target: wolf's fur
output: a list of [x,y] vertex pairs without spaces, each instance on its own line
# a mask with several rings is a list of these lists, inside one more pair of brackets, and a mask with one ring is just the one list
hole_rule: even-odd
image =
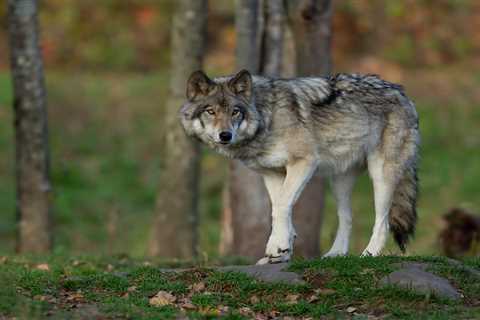
[[[336,239],[327,256],[344,255],[348,252],[352,215],[350,197],[356,176],[367,168],[374,186],[376,218],[373,233],[364,255],[379,255],[383,249],[390,229],[402,252],[414,232],[416,217],[417,176],[416,171],[419,137],[417,113],[413,104],[405,95],[401,86],[384,81],[373,75],[340,74],[329,78],[272,79],[250,75],[247,71],[241,71],[237,75],[210,79],[200,71],[192,74],[187,86],[187,101],[181,109],[181,122],[187,134],[200,140],[227,157],[240,159],[246,166],[262,174],[272,202],[272,231],[266,249],[266,256],[259,263],[286,261],[291,257],[295,233],[291,218],[292,208],[308,181],[315,172],[330,178],[334,195],[337,201],[339,222]],[[229,131],[232,140],[226,142],[219,138],[219,133]]]

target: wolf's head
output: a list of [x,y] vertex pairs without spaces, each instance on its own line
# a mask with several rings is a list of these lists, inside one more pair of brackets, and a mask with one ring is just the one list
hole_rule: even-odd
[[231,77],[211,79],[201,71],[194,72],[190,77],[187,83],[187,101],[180,110],[181,122],[187,134],[196,138],[216,149],[226,149],[241,145],[252,138],[257,132],[259,125],[259,115],[254,103],[252,77],[248,71],[243,70]]

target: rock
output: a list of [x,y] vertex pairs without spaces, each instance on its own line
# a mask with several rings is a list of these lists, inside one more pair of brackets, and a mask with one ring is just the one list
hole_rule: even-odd
[[430,267],[430,264],[421,262],[399,262],[401,263],[396,263],[392,264],[392,268],[393,267],[396,269],[418,269],[426,271],[426,269]]
[[433,294],[439,297],[455,300],[459,300],[463,297],[448,281],[447,279],[440,277],[424,270],[429,265],[416,263],[402,263],[402,269],[393,272],[380,280],[379,284],[382,286],[393,285],[412,290],[417,293],[426,294]]
[[219,267],[216,271],[225,272],[241,272],[253,277],[259,280],[267,282],[281,282],[289,284],[304,284],[305,282],[300,275],[294,272],[282,271],[289,266],[289,263],[279,263],[277,264],[254,265],[238,266],[233,266]]
[[454,266],[463,271],[470,274],[471,275],[480,279],[480,270],[464,265],[459,261],[453,259],[447,258],[446,259],[446,260],[449,264]]

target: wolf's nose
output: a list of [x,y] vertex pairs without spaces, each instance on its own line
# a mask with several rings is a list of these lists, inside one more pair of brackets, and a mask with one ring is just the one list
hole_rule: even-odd
[[228,131],[222,131],[224,132],[220,132],[219,137],[222,142],[227,142],[231,141],[232,137],[232,133]]

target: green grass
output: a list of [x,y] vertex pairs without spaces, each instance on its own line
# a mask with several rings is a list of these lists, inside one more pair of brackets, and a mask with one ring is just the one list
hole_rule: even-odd
[[[145,254],[150,227],[152,223],[156,192],[161,185],[160,176],[162,137],[162,116],[168,85],[168,74],[92,74],[84,72],[70,73],[49,71],[47,77],[50,135],[52,155],[52,176],[54,188],[55,252],[112,254],[125,253],[138,258]],[[416,238],[410,247],[410,254],[438,254],[437,235],[442,226],[441,215],[453,206],[464,206],[474,210],[480,208],[478,182],[480,178],[480,139],[477,133],[480,123],[480,111],[477,100],[478,75],[460,70],[440,83],[434,82],[436,86],[445,87],[444,91],[428,87],[436,75],[432,72],[420,71],[406,79],[407,91],[417,105],[422,136],[420,175],[419,223]],[[14,162],[10,79],[8,73],[0,73],[0,122],[4,124],[0,128],[0,242],[0,253],[13,253],[15,239]],[[205,150],[202,170],[200,247],[204,260],[218,257],[219,230],[221,207],[221,193],[225,177],[226,160]],[[353,200],[354,222],[352,252],[357,254],[366,246],[373,224],[373,198],[370,180],[363,175],[355,187]],[[324,224],[321,240],[322,248],[326,250],[332,242],[336,229],[335,206],[331,194],[327,192]],[[388,252],[397,252],[395,246],[390,243]]]
[[[390,319],[447,319],[453,316],[457,319],[470,319],[480,316],[480,287],[478,280],[440,257],[413,257],[403,258],[391,256],[372,258],[349,257],[295,261],[289,269],[303,275],[307,283],[303,285],[271,284],[255,280],[241,273],[221,273],[205,267],[192,266],[187,272],[164,272],[165,263],[122,258],[67,257],[58,255],[49,257],[9,257],[0,266],[0,316],[15,316],[21,319],[44,318],[48,316],[55,319],[77,317],[81,314],[88,319],[94,314],[112,318],[156,319],[174,319],[182,313],[191,318],[206,319],[216,318],[220,315],[228,319],[247,319],[259,314],[276,316],[346,318],[366,319],[368,315]],[[398,268],[398,262],[417,261],[429,263],[432,272],[445,276],[461,291],[465,298],[456,303],[429,295],[421,295],[402,289],[377,286],[377,282],[388,273]],[[165,291],[175,296],[176,300],[164,306],[156,306],[149,303],[149,299],[160,291]],[[470,266],[480,267],[480,258],[467,261]],[[38,264],[48,264],[49,270],[38,270]],[[185,301],[191,304],[185,308]]]

